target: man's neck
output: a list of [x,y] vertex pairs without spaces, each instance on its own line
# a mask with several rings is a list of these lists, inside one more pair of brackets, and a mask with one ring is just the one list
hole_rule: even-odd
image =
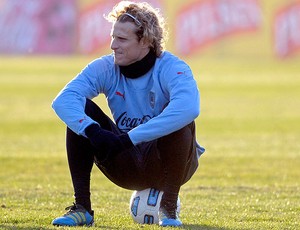
[[128,78],[136,78],[140,77],[144,75],[154,66],[156,58],[156,55],[154,51],[150,50],[146,56],[140,60],[127,66],[120,66],[120,70],[123,75]]

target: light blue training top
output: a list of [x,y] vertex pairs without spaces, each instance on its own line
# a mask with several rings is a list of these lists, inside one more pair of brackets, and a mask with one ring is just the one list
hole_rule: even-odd
[[[114,58],[112,54],[94,60],[90,63],[73,79],[66,85],[53,101],[52,106],[55,111],[62,121],[73,131],[79,135],[85,136],[85,128],[90,125],[97,122],[85,114],[85,108],[86,98],[92,99],[102,93],[106,96],[111,113],[118,128],[124,132],[127,132],[134,145],[156,139],[169,134],[187,125],[197,118],[200,112],[200,100],[199,91],[191,70],[187,64],[169,52],[165,51],[161,56],[157,58],[155,64],[148,73],[142,76],[134,79],[124,77],[120,72],[119,66],[114,63]],[[206,150],[198,145],[198,158]]]

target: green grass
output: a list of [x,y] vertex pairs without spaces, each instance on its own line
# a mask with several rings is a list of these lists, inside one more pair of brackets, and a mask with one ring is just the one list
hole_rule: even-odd
[[[200,167],[192,179],[182,187],[180,196],[181,200],[181,218],[184,223],[183,229],[223,229],[300,229],[300,199],[300,141],[300,68],[297,60],[282,62],[267,60],[236,60],[226,59],[203,60],[190,61],[201,92],[201,115],[197,120],[197,138],[206,147],[207,151],[200,160]],[[73,192],[66,158],[64,138],[65,127],[51,109],[51,102],[61,88],[85,66],[92,57],[1,57],[0,63],[0,229],[58,229],[50,225],[52,219],[63,213],[63,209],[73,202]],[[96,229],[161,229],[157,226],[141,226],[132,222],[128,207],[131,191],[121,189],[110,182],[94,167],[92,177],[92,199],[95,212]],[[103,104],[104,98],[99,98],[96,102]]]

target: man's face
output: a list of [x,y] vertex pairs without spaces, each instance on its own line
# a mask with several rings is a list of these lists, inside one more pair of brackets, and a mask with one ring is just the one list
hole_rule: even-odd
[[139,42],[136,33],[135,35],[136,26],[134,23],[128,22],[115,22],[113,26],[111,34],[112,38],[111,43],[111,48],[114,52],[114,60],[115,64],[122,66],[126,66],[140,60],[148,53],[149,49],[144,43],[142,38]]

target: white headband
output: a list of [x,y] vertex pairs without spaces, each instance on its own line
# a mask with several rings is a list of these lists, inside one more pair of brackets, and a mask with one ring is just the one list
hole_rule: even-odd
[[124,13],[124,15],[126,15],[133,19],[139,26],[142,26],[142,24],[137,18],[132,15],[128,13]]

